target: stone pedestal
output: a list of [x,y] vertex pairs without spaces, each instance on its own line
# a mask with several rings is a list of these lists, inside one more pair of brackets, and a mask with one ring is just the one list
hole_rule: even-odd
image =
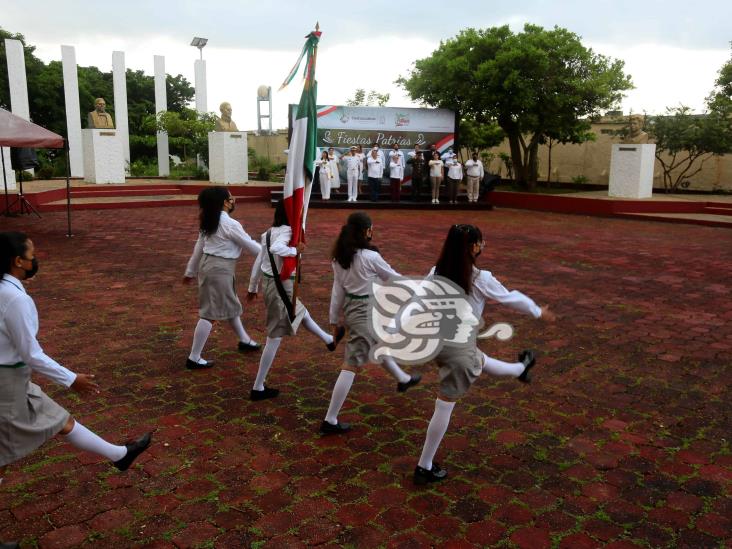
[[655,144],[614,144],[612,148],[608,195],[614,197],[639,199],[652,197],[653,185],[653,176],[655,161]]
[[212,183],[223,184],[237,184],[246,183],[248,179],[248,160],[247,137],[246,132],[210,132],[208,136],[209,140],[209,178]]
[[[10,147],[2,147],[2,162],[5,164],[0,163],[0,193],[4,193],[5,187],[5,182],[7,183],[7,189],[11,191],[16,189],[16,184],[15,173],[12,168],[11,164],[10,151]],[[5,181],[3,182],[3,174],[5,177]],[[3,173],[3,167],[4,168],[4,175]]]
[[85,182],[105,184],[125,182],[125,164],[122,144],[116,129],[83,129],[82,134],[84,169],[84,178]]

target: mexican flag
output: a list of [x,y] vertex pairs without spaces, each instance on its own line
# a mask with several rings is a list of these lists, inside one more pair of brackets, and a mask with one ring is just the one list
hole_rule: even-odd
[[[295,76],[303,58],[306,58],[305,79],[303,90],[297,110],[290,142],[283,192],[284,205],[292,232],[290,246],[295,246],[302,241],[305,222],[311,190],[316,151],[317,116],[316,107],[317,84],[315,80],[315,72],[317,47],[321,34],[317,29],[309,34],[300,56],[280,89],[284,88]],[[288,279],[297,268],[297,257],[285,257],[280,275],[282,280]]]

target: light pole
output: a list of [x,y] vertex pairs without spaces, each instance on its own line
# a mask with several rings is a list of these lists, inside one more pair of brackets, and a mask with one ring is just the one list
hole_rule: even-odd
[[202,51],[205,46],[206,46],[208,39],[206,38],[194,37],[190,45],[198,48],[200,53],[200,58],[202,61]]

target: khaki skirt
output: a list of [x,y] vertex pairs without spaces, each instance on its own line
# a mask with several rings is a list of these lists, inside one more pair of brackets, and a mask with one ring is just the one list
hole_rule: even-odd
[[[295,335],[300,324],[307,311],[299,297],[297,301],[295,318],[291,323],[287,310],[278,292],[274,279],[270,276],[264,275],[263,280],[266,315],[267,333],[268,337],[273,338]],[[294,281],[292,278],[281,282],[289,298],[292,299]]]
[[368,309],[369,301],[368,296],[362,296],[355,297],[347,296],[343,309],[345,322],[348,332],[348,336],[345,348],[345,364],[352,366],[361,366],[371,362],[369,355],[371,348],[375,344],[375,340],[371,334],[369,329],[368,316]]
[[240,316],[243,310],[242,306],[236,291],[236,280],[235,273],[236,259],[231,259],[205,254],[200,259],[198,277],[199,303],[199,317],[209,320],[226,320]]
[[0,467],[21,459],[35,450],[60,432],[70,417],[69,413],[49,397],[35,384],[30,381],[31,368],[22,364],[17,366],[0,366]]
[[482,352],[475,346],[466,348],[461,347],[444,346],[435,359],[439,368],[440,392],[447,397],[454,399],[461,397],[466,394],[471,385],[475,382],[482,372],[483,359]]

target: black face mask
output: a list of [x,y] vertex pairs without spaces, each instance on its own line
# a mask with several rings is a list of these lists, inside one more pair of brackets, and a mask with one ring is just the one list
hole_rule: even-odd
[[38,259],[34,258],[31,260],[32,268],[29,270],[24,269],[25,273],[25,279],[29,279],[36,275],[38,271],[39,267]]

